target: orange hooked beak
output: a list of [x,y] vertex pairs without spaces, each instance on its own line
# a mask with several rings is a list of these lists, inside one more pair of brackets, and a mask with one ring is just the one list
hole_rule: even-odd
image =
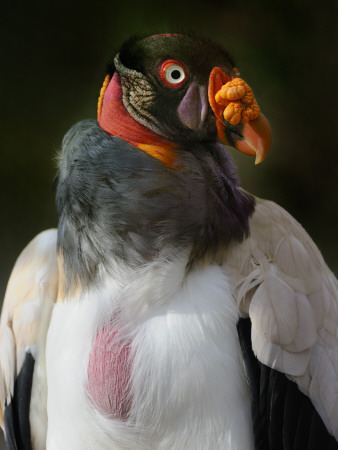
[[262,162],[265,158],[271,146],[271,129],[268,120],[261,113],[251,89],[243,79],[228,75],[221,69],[216,66],[210,73],[209,81],[208,96],[210,105],[216,117],[216,124],[218,136],[223,143],[234,147],[243,153],[256,157],[255,164]]

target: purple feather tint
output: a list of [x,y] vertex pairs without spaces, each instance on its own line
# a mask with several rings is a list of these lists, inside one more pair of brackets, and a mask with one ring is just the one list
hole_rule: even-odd
[[194,130],[198,130],[202,128],[208,111],[208,106],[207,93],[205,87],[192,83],[188,89],[180,104],[178,108],[178,114],[180,119],[183,124],[189,128]]

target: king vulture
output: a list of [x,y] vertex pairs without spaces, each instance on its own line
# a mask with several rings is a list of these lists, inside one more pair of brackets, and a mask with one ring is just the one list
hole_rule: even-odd
[[192,35],[164,34],[127,40],[109,66],[98,103],[98,120],[85,120],[72,127],[63,139],[56,179],[57,228],[41,232],[20,254],[10,278],[2,310],[0,334],[0,388],[1,418],[8,449],[61,450],[161,450],[338,449],[338,284],[313,242],[296,220],[275,203],[257,198],[241,189],[230,154],[233,147],[262,161],[269,150],[271,135],[267,119],[261,113],[251,89],[241,77],[229,54],[218,44]]

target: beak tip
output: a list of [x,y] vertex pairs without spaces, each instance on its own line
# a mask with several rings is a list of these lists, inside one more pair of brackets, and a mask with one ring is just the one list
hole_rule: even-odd
[[270,125],[268,121],[263,114],[260,114],[258,118],[244,125],[243,134],[243,141],[238,141],[241,142],[241,147],[237,146],[235,147],[244,153],[250,154],[254,154],[255,158],[255,165],[262,163],[269,151],[271,146],[271,129]]

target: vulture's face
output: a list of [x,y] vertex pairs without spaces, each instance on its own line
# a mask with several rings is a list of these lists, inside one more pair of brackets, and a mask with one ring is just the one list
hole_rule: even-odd
[[252,136],[257,133],[257,124],[259,125],[258,144],[261,160],[265,155],[270,144],[270,129],[266,120],[262,115],[248,125],[241,122],[234,124],[222,119],[224,108],[230,101],[226,100],[222,107],[215,102],[215,95],[221,88],[225,84],[239,76],[230,55],[221,47],[208,40],[180,35],[158,35],[140,39],[136,39],[126,42],[114,60],[114,64],[110,66],[110,74],[102,93],[99,108],[99,123],[101,127],[112,134],[116,134],[116,129],[111,129],[113,119],[109,115],[114,106],[110,103],[119,96],[129,114],[135,121],[158,135],[176,143],[184,144],[194,142],[214,141],[221,139],[223,143],[233,145],[245,153],[253,155],[257,154],[257,137]]

